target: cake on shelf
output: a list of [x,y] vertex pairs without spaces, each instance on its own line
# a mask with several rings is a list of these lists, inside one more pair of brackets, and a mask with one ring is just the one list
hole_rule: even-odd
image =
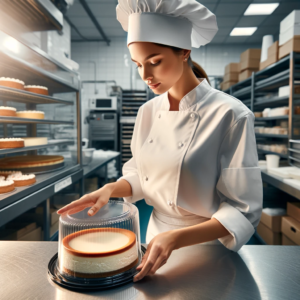
[[4,86],[12,88],[20,89],[24,90],[24,85],[25,83],[23,81],[13,78],[0,77],[0,86]]
[[5,157],[0,159],[0,170],[20,170],[25,173],[26,172],[30,173],[33,172],[38,172],[50,170],[53,170],[60,167],[64,165],[64,157],[57,155],[28,155],[26,156],[17,156]]
[[36,182],[36,178],[34,174],[23,175],[17,174],[12,174],[7,177],[7,180],[13,180],[16,187],[31,185],[35,183]]
[[94,228],[79,231],[68,235],[62,240],[62,268],[64,272],[71,276],[86,278],[95,278],[111,276],[122,273],[134,267],[139,262],[138,254],[138,250],[135,233],[127,229],[115,228]]
[[22,175],[22,172],[20,171],[8,171],[0,170],[0,176],[4,176],[6,179],[9,175],[14,174],[18,174]]
[[0,182],[0,193],[5,193],[13,191],[15,188],[15,186],[14,181],[10,180],[3,180],[1,181]]
[[48,90],[48,88],[43,86],[35,85],[26,85],[28,86],[24,86],[24,89],[29,92],[45,95],[49,95]]
[[44,119],[44,114],[45,116],[44,112],[40,111],[33,111],[35,110],[31,111],[30,110],[26,111],[17,111],[16,113],[17,117],[24,118],[40,119]]
[[24,142],[26,147],[33,146],[43,145],[48,144],[48,138],[46,137],[27,137],[23,138],[24,140]]
[[13,148],[20,148],[24,147],[24,139],[20,138],[0,138],[0,149]]
[[0,116],[10,116],[15,117],[16,115],[16,108],[5,106],[0,106]]

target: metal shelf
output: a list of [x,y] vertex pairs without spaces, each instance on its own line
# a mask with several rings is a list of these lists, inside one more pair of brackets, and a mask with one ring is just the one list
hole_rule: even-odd
[[265,133],[267,134],[260,133],[256,133],[254,134],[258,137],[270,137],[274,138],[272,137],[277,138],[286,138],[290,137],[288,135],[278,134],[269,134]]
[[288,115],[284,115],[282,116],[277,116],[269,117],[265,117],[255,118],[255,121],[266,121],[281,120],[286,120],[290,117]]
[[63,100],[53,97],[34,93],[23,90],[1,86],[0,87],[0,96],[2,101],[10,101],[23,103],[44,104],[49,104],[56,103],[68,105],[73,105],[75,104],[71,101]]
[[[40,203],[49,197],[55,194],[54,186],[57,182],[61,181],[64,177],[71,176],[72,178],[72,183],[78,180],[82,177],[83,171],[81,167],[65,161],[65,167],[62,169],[44,174],[36,175],[36,183],[30,186],[18,187],[13,192],[5,194],[0,194],[0,226],[13,219],[29,209],[34,206],[31,201]],[[11,212],[10,217],[7,216],[2,212],[17,205],[18,207],[15,212]]]
[[245,96],[249,94],[251,94],[251,86],[247,87],[245,87],[240,89],[237,91],[232,93],[233,96],[236,97]]
[[289,83],[290,70],[288,69],[283,71],[265,79],[260,80],[255,83],[255,91],[263,90],[265,89],[269,90],[271,89],[275,89],[281,86],[286,85]]
[[36,119],[24,118],[14,117],[10,117],[0,116],[0,123],[5,123],[24,124],[63,124],[74,125],[74,122],[72,121],[62,121],[54,120]]
[[259,100],[258,102],[256,98],[256,102],[254,99],[254,108],[258,108],[258,107],[262,109],[263,108],[270,107],[270,108],[274,107],[278,107],[283,105],[287,105],[289,100],[289,98],[288,96],[285,96],[281,97],[275,97],[264,100]]
[[72,145],[74,144],[74,140],[51,140],[47,142],[49,143],[48,144],[33,146],[18,148],[0,149],[0,155],[2,155],[10,153],[15,153],[28,151],[46,148],[54,146],[65,145]]
[[257,152],[261,154],[273,154],[278,155],[283,158],[288,159],[288,155],[286,154],[284,154],[276,152],[265,150],[261,149],[257,149]]

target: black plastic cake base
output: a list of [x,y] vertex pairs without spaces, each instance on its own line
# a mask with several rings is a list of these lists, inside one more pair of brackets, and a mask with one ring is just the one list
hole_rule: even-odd
[[[48,267],[48,275],[52,281],[61,286],[68,289],[73,290],[80,291],[97,290],[101,290],[110,289],[133,281],[133,277],[140,271],[136,271],[133,273],[125,272],[121,274],[96,280],[95,279],[91,280],[77,280],[79,281],[73,280],[71,281],[66,278],[68,277],[63,276],[59,273],[57,269],[57,265],[58,253],[56,253],[49,262]],[[142,258],[146,251],[146,248],[141,244]]]

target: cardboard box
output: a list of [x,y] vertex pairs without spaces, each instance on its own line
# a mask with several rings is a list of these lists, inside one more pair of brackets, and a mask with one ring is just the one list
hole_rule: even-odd
[[19,239],[17,240],[24,241],[42,241],[41,228],[42,227],[39,227],[35,229],[29,233],[25,235]]
[[278,56],[279,48],[278,41],[275,41],[268,49],[268,58],[275,54],[277,54],[277,58],[278,60]]
[[225,66],[225,74],[230,73],[238,73],[239,71],[239,63],[231,63]]
[[295,243],[286,236],[284,235],[286,234],[282,234],[282,245],[298,245]]
[[237,82],[238,81],[235,81],[231,82],[226,82],[223,84],[224,90],[226,90],[231,87],[231,86],[236,84]]
[[282,216],[271,216],[267,214],[263,211],[262,212],[262,213],[260,221],[261,222],[274,232],[281,232],[281,222]]
[[29,223],[12,222],[7,224],[6,223],[6,228],[0,232],[1,236],[1,239],[8,240],[17,240],[21,238],[26,235],[32,231],[37,228],[37,224],[35,222]]
[[246,70],[242,71],[239,75],[238,80],[239,78],[239,82],[244,80],[250,77],[251,76],[253,71],[251,70]]
[[285,45],[279,46],[279,50],[278,59],[280,59],[284,57],[289,54],[289,53],[293,51],[296,52],[300,52],[300,35],[296,36],[295,36],[284,44]]
[[262,62],[260,62],[259,70],[265,69],[267,67],[273,64],[278,61],[278,53],[274,53],[276,54],[272,54],[270,57],[268,56],[267,60],[266,60]]
[[248,69],[249,70],[258,71],[259,69],[260,59],[248,59],[250,60],[241,61],[240,64],[240,72],[241,72]]
[[300,10],[294,10],[280,22],[280,33],[282,33],[289,29],[291,27],[295,25],[296,24],[300,24]]
[[256,60],[260,60],[261,54],[261,49],[257,48],[248,49],[242,53],[241,52],[240,58],[240,62],[245,61],[247,61],[251,59]]
[[256,230],[260,237],[269,245],[281,245],[281,241],[282,237],[280,236],[283,234],[276,232],[274,232],[269,228],[261,222],[258,225]]
[[283,218],[282,216],[282,225],[281,230],[283,234],[284,234],[290,239],[298,245],[300,245],[300,222],[299,222],[292,217],[288,216],[284,216]]
[[287,202],[287,215],[291,217],[292,217],[299,222],[300,222],[300,202]]
[[236,73],[229,73],[225,74],[223,81],[224,83],[227,82],[234,82],[238,81],[239,73],[235,72]]

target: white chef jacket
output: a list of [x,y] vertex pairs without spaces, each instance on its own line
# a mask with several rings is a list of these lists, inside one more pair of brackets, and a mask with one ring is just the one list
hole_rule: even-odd
[[208,219],[215,218],[231,233],[226,236],[218,239],[224,246],[233,251],[238,251],[252,236],[259,222],[262,211],[262,184],[261,173],[258,162],[254,129],[254,114],[239,100],[229,95],[211,87],[205,79],[198,78],[199,84],[182,98],[179,104],[179,111],[169,111],[170,107],[168,96],[168,91],[144,103],[138,110],[131,143],[132,158],[123,165],[123,176],[117,180],[126,179],[132,187],[132,196],[123,198],[125,202],[133,203],[139,200],[143,199],[157,211],[165,215],[173,216],[198,215]]

